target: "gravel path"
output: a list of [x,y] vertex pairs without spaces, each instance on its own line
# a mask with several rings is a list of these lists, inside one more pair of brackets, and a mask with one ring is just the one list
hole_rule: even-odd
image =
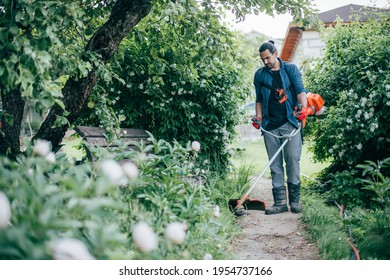
[[[238,226],[242,228],[242,233],[236,237],[233,243],[233,247],[238,259],[247,260],[316,260],[321,259],[315,244],[309,242],[305,226],[300,220],[301,214],[293,214],[289,212],[273,215],[265,215],[263,211],[252,211],[247,211],[247,215],[239,217],[237,219]],[[270,179],[261,179],[252,192],[250,198],[261,200],[265,202],[267,206],[273,204],[272,193],[272,187]]]

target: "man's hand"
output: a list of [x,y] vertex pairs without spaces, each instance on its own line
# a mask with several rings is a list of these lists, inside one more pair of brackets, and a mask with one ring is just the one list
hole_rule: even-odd
[[303,107],[300,103],[295,109],[295,117],[298,121],[302,121],[305,120],[308,114],[308,110],[307,107]]
[[262,120],[262,118],[260,117],[254,117],[250,120],[252,120],[252,124],[256,129],[260,129],[261,124]]

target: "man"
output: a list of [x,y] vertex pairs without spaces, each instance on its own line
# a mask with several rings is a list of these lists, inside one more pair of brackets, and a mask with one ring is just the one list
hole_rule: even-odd
[[[257,70],[254,77],[254,83],[256,91],[256,122],[261,124],[262,128],[278,136],[291,134],[294,129],[298,129],[299,125],[298,121],[304,121],[307,114],[307,105],[306,90],[303,84],[300,72],[296,65],[282,61],[278,56],[278,52],[273,41],[268,41],[260,46],[259,51],[264,66]],[[286,163],[286,168],[288,192],[289,203],[292,213],[301,213],[300,194],[301,183],[300,180],[300,159],[302,147],[302,142],[299,132],[291,138],[270,166],[272,179],[272,189],[274,201],[274,205],[266,209],[265,214],[269,215],[288,211],[287,200],[287,193],[285,185],[284,175],[283,158]],[[263,135],[268,156],[270,160],[282,144],[285,139],[275,137],[265,132]]]

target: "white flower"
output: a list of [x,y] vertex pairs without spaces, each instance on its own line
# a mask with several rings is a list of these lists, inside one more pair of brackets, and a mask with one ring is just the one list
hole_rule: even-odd
[[195,114],[193,112],[190,117],[193,118],[195,118]]
[[386,90],[390,90],[390,84],[386,84],[385,87]]
[[127,179],[124,172],[122,168],[118,163],[113,160],[106,160],[101,163],[101,169],[104,175],[108,178],[110,183],[114,185],[123,185],[127,183]]
[[378,124],[376,123],[372,123],[370,126],[370,131],[373,132],[378,128]]
[[54,164],[56,162],[56,158],[54,153],[52,152],[50,152],[45,156],[45,160],[49,162],[50,163]]
[[219,206],[215,206],[213,209],[213,215],[218,218],[219,216],[220,218],[221,213],[220,215],[220,210]]
[[145,253],[150,252],[156,249],[158,244],[157,236],[151,227],[145,222],[140,222],[134,226],[132,232],[132,236],[134,241],[136,245],[141,251]]
[[207,253],[206,253],[203,258],[203,260],[213,260],[213,256],[211,254]]
[[0,192],[0,229],[4,228],[8,226],[11,218],[11,208],[10,203],[6,195],[2,192]]
[[35,144],[33,148],[34,153],[35,153],[43,157],[45,157],[49,154],[50,150],[50,145],[48,141],[47,140],[39,139],[38,139]]
[[186,229],[188,228],[186,224],[177,222],[173,222],[173,223],[168,224],[166,229],[165,232],[165,237],[170,240],[174,243],[176,244],[180,244],[185,241],[186,235]]
[[128,178],[128,179],[133,180],[137,179],[139,175],[139,170],[137,166],[133,163],[131,162],[127,162],[122,165],[122,167],[124,172]]
[[191,144],[192,150],[196,151],[197,153],[200,149],[201,145],[198,141],[193,141]]
[[360,143],[356,146],[358,150],[361,150],[363,146],[362,145],[361,143]]
[[54,259],[59,260],[94,260],[94,257],[90,253],[86,245],[79,240],[71,238],[66,238],[56,241],[51,247],[52,254]]

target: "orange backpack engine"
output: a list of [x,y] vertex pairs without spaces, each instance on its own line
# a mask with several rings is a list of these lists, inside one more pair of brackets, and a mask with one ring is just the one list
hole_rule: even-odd
[[307,100],[308,104],[307,109],[308,107],[308,116],[313,115],[319,116],[320,115],[324,112],[325,108],[323,105],[324,105],[324,101],[320,95],[315,93],[310,93],[310,92],[305,96],[307,96]]

